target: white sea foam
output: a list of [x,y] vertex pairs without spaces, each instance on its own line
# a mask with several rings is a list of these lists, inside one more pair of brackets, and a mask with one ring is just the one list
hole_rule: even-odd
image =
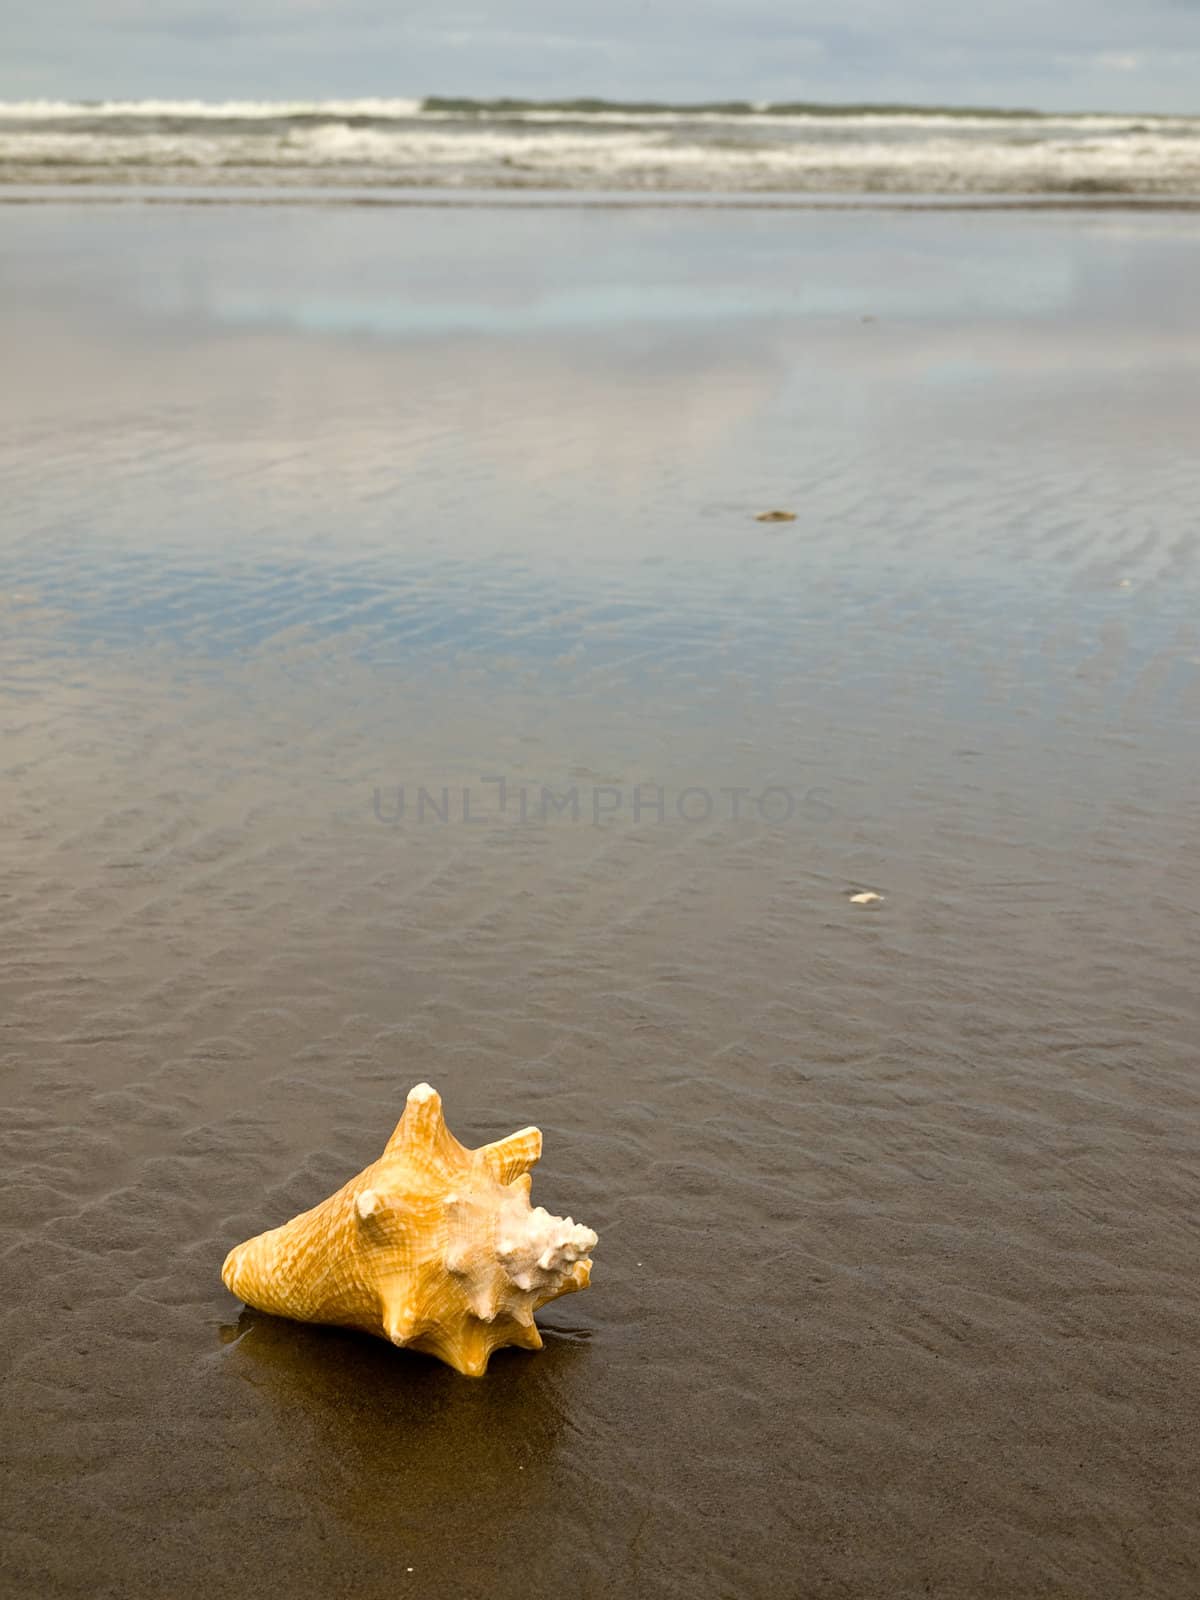
[[989,117],[930,112],[857,112],[838,115],[524,108],[496,114],[482,109],[425,111],[416,99],[315,102],[114,102],[93,106],[46,101],[0,104],[0,183],[116,181],[286,185],[303,182],[410,185],[658,190],[939,193],[1134,192],[1200,194],[1200,119],[1107,117]]
[[241,101],[159,100],[90,102],[42,100],[0,102],[0,120],[52,120],[118,118],[172,118],[220,120],[267,120],[314,115],[336,117],[406,117],[420,113],[420,99],[372,99],[313,101]]
[[515,106],[499,110],[465,104],[458,109],[428,109],[421,98],[394,97],[297,101],[198,100],[62,101],[48,100],[0,101],[0,120],[36,120],[173,119],[271,121],[290,119],[410,119],[542,124],[571,122],[599,126],[655,123],[667,126],[712,125],[841,128],[888,126],[898,128],[949,126],[1001,134],[1014,131],[1076,129],[1117,130],[1135,124],[1151,125],[1159,130],[1189,131],[1200,136],[1200,118],[1103,113],[1004,115],[932,109],[784,111],[761,102],[742,113],[681,107],[578,109],[542,106]]

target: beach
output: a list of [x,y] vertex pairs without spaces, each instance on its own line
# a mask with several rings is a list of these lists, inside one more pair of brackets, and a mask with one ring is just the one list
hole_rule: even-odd
[[[258,1585],[301,1596],[997,1597],[1186,1597],[1200,1580],[1197,1236],[1200,685],[1196,213],[604,204],[576,200],[310,204],[281,190],[274,205],[82,194],[4,205],[0,268],[0,722],[4,723],[0,943],[5,1351],[4,1594],[42,1599],[236,1594]],[[376,1156],[422,1080],[470,1146],[536,1123],[546,1139],[533,1199],[598,1231],[592,1287],[543,1311],[544,1351],[501,1351],[478,1382],[376,1339],[247,1313],[219,1281],[230,1247],[318,1202]]]

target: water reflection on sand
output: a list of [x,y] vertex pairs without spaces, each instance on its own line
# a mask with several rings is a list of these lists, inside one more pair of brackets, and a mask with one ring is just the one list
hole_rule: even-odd
[[[1196,1299],[1186,1201],[1200,1149],[1194,1071],[1199,674],[1193,218],[52,208],[10,211],[0,279],[2,481],[0,682],[8,859],[0,936],[14,1399],[15,1571],[22,1593],[181,1593],[195,1578],[392,1598],[412,1570],[427,1593],[962,1594],[1162,1590],[1194,1559],[1194,1477],[1170,1432],[1195,1406]],[[547,1314],[547,1351],[501,1358],[480,1385],[351,1335],[239,1317],[217,1276],[229,1244],[318,1200],[368,1159],[419,1079],[435,1081],[466,1140],[537,1121],[548,1152],[534,1197],[599,1229],[593,1291]],[[708,795],[820,792],[783,821]],[[420,787],[455,797],[446,818],[393,802]]]

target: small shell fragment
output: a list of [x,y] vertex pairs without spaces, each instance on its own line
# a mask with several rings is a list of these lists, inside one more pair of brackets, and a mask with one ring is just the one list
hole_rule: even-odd
[[866,890],[852,893],[848,897],[851,904],[867,905],[882,902],[884,896],[876,891]]

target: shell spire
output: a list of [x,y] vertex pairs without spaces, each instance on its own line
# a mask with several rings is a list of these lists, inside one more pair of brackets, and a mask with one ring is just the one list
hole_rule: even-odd
[[530,1206],[531,1168],[541,1156],[542,1133],[532,1126],[475,1150],[464,1148],[447,1128],[437,1092],[424,1082],[410,1091],[403,1114],[381,1157],[320,1205],[232,1249],[221,1273],[229,1290],[255,1309],[299,1320],[354,1327],[435,1356],[468,1376],[482,1376],[493,1350],[508,1345],[541,1348],[533,1313],[553,1298],[588,1286],[597,1236],[591,1229]]

